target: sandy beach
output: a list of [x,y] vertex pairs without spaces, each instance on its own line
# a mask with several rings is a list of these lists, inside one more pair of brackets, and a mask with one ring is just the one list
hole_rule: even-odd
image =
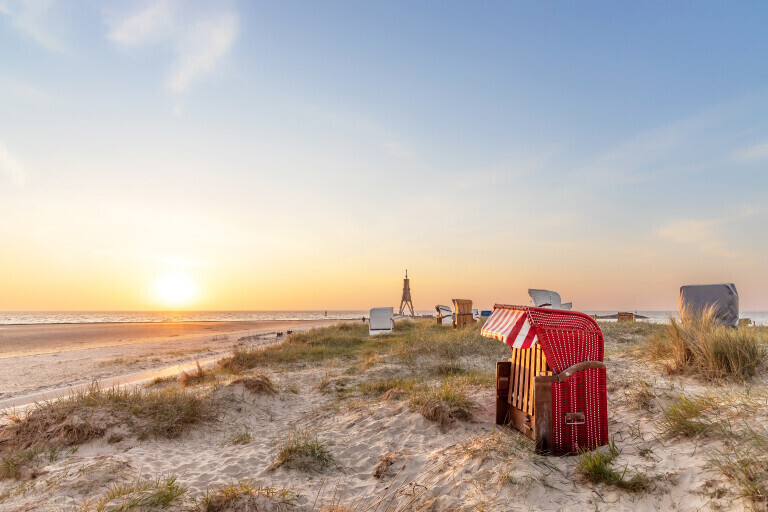
[[202,359],[214,359],[229,352],[237,344],[252,346],[273,343],[278,340],[278,334],[309,329],[337,323],[338,320],[308,320],[300,321],[141,323],[0,325],[0,409],[9,406],[10,399],[26,395],[123,375],[186,364]]
[[[82,368],[97,376],[217,354],[217,363],[180,379],[174,376],[117,391],[103,390],[48,405],[29,415],[38,417],[31,425],[14,416],[0,434],[4,458],[0,473],[0,510],[113,510],[129,506],[138,510],[221,511],[254,510],[335,512],[339,511],[612,510],[743,510],[762,503],[748,494],[736,466],[717,466],[738,461],[732,440],[762,439],[762,431],[750,429],[764,421],[768,385],[761,375],[746,382],[708,383],[692,377],[671,375],[645,356],[646,339],[661,326],[604,324],[609,372],[608,390],[610,446],[599,449],[615,479],[592,480],[582,467],[583,456],[548,456],[535,453],[532,441],[516,431],[495,425],[494,366],[510,352],[503,343],[479,337],[479,325],[461,332],[422,320],[399,322],[395,334],[370,339],[365,326],[354,323],[276,339],[275,329],[304,329],[324,323],[250,325],[150,326],[93,326],[94,331],[122,332],[123,339],[101,338],[87,327],[65,329],[71,334],[61,367]],[[3,374],[8,384],[21,380],[20,392],[34,389],[26,367],[12,366],[13,378]],[[3,363],[38,359],[38,365],[52,364],[53,354],[5,356]],[[64,370],[47,371],[32,367],[38,378],[70,383]],[[698,411],[678,422],[669,413],[684,404],[698,404]],[[28,351],[46,351],[50,341]],[[21,338],[35,330],[19,329]],[[238,356],[230,352],[240,342]]]

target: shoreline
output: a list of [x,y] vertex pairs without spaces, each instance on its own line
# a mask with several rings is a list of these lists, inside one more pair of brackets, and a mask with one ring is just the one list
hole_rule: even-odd
[[0,330],[0,403],[7,403],[20,397],[38,394],[106,379],[118,378],[137,373],[150,372],[192,363],[197,360],[210,360],[228,355],[236,345],[250,347],[266,345],[282,341],[283,337],[278,334],[290,331],[302,331],[344,322],[343,320],[326,320],[199,322],[165,323],[29,324]]
[[357,320],[357,318],[334,318],[329,320],[319,319],[300,319],[278,320],[194,320],[172,321],[100,321],[78,322],[47,322],[25,323],[10,323],[4,324],[0,323],[0,329],[7,327],[38,326],[77,325],[95,325],[116,324],[120,325],[153,324],[151,325],[164,324],[217,323],[246,323],[269,322],[311,322],[338,321],[340,322]]

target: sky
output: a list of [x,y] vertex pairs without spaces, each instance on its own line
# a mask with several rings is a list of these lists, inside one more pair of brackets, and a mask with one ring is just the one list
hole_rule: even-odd
[[482,308],[498,303],[528,304],[527,288],[555,289],[578,310],[672,310],[682,284],[733,282],[739,291],[742,310],[768,310],[768,2],[463,2],[451,1],[324,2],[0,0],[0,310],[142,310],[175,308],[209,310],[362,309],[399,304],[404,270],[408,269],[415,308],[423,311],[454,298],[469,298]]

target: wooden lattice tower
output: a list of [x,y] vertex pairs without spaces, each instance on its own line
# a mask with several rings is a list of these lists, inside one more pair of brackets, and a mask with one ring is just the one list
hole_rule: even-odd
[[399,315],[404,315],[406,308],[410,311],[410,316],[414,317],[414,309],[411,297],[409,282],[406,269],[401,302],[399,310]]

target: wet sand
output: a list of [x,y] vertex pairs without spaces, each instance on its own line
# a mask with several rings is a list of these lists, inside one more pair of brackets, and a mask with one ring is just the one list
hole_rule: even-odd
[[203,322],[166,323],[43,324],[39,325],[0,325],[0,404],[8,404],[10,399],[30,395],[40,396],[46,392],[99,380],[188,364],[197,360],[211,361],[227,355],[236,344],[259,346],[281,341],[278,332],[297,331],[339,323],[339,320],[309,320],[301,321]]

